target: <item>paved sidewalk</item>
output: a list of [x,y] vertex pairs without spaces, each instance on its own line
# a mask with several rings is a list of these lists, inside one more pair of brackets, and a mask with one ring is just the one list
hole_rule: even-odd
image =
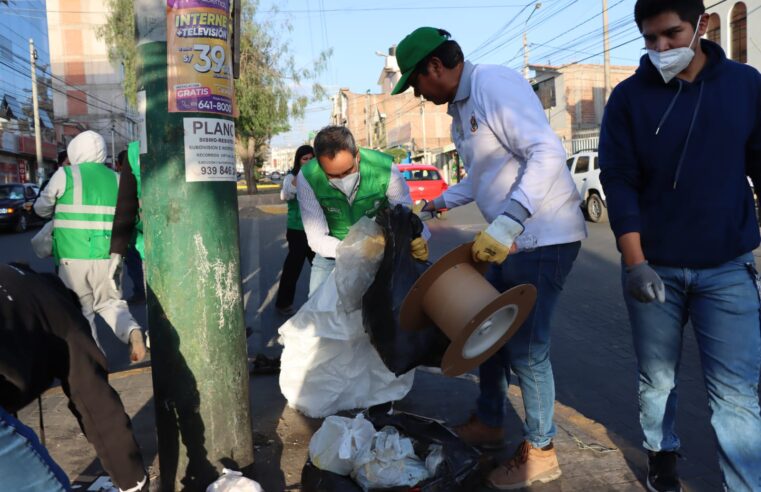
[[[276,376],[251,376],[252,413],[257,479],[267,492],[300,490],[301,469],[307,457],[309,440],[322,421],[304,417],[288,407],[279,392]],[[558,435],[555,441],[564,473],[562,479],[554,483],[530,488],[537,491],[628,490],[643,490],[637,478],[604,427],[561,404],[556,404]],[[44,394],[43,401],[45,433],[51,455],[75,483],[86,490],[103,472],[92,448],[82,434],[75,419],[67,407],[67,399],[57,387]],[[468,408],[463,402],[473,401],[477,394],[477,377],[470,375],[453,379],[425,370],[418,370],[412,392],[396,405],[397,409],[444,420],[448,424],[459,423],[468,417]],[[150,367],[145,367],[111,375],[111,383],[120,394],[128,414],[132,417],[134,430],[147,468],[153,466],[157,453]],[[508,445],[495,458],[508,454],[518,445],[520,437],[519,415],[513,413],[506,425],[509,437]],[[20,419],[39,433],[37,405],[31,405],[19,414]],[[520,408],[520,391],[511,386],[509,397],[515,408]]]

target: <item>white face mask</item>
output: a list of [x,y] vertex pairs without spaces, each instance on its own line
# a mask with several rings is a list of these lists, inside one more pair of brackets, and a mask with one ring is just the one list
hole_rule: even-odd
[[340,191],[348,197],[351,197],[357,185],[359,178],[359,172],[355,170],[355,172],[341,178],[332,178],[328,181],[332,184],[331,185]]
[[700,21],[699,17],[698,23],[695,29],[695,33],[688,47],[676,48],[661,52],[649,49],[647,50],[649,58],[664,80],[666,84],[688,67],[695,55],[692,46],[697,36]]

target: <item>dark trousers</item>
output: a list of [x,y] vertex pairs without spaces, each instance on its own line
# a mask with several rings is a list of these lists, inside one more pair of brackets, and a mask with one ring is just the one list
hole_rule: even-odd
[[129,246],[127,250],[124,263],[126,267],[127,272],[131,279],[133,284],[133,298],[145,298],[145,293],[143,269],[142,261],[139,252],[135,249],[134,241]]
[[280,280],[276,303],[276,307],[281,308],[285,308],[292,305],[295,297],[296,284],[302,270],[305,258],[311,264],[315,254],[308,246],[306,234],[303,230],[287,229],[286,236],[289,251],[284,263]]

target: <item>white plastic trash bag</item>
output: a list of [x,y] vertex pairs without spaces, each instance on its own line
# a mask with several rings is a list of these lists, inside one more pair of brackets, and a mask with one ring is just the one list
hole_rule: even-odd
[[356,458],[352,472],[352,478],[366,491],[371,488],[380,488],[400,486],[413,486],[427,479],[430,475],[425,463],[415,455],[411,439],[400,436],[396,428],[388,426],[382,429],[374,435],[370,446],[365,448]]
[[52,220],[45,223],[43,226],[30,240],[33,251],[40,259],[52,256],[53,240],[52,236],[53,230],[53,222]]
[[318,431],[313,435],[309,445],[309,457],[313,464],[320,469],[347,476],[352,470],[354,461],[357,455],[369,446],[375,432],[373,425],[365,419],[362,414],[358,414],[354,419],[336,416],[327,417]]
[[336,258],[335,279],[339,300],[339,306],[346,313],[361,309],[363,295],[373,282],[384,256],[385,239],[382,227],[369,217],[364,217],[352,226],[348,234],[340,243],[336,250]]
[[[284,347],[281,357],[280,388],[290,407],[310,417],[319,418],[335,414],[343,410],[366,408],[374,405],[402,399],[413,386],[414,370],[398,378],[386,368],[364,329],[362,319],[362,311],[358,309],[347,312],[339,304],[339,293],[336,280],[337,273],[343,271],[345,287],[351,286],[350,271],[364,277],[370,261],[361,268],[347,268],[343,265],[350,256],[356,262],[357,255],[337,257],[337,267],[296,314],[279,328],[280,340]],[[355,289],[360,299],[367,287]],[[377,245],[368,247],[366,251],[377,253]]]
[[231,470],[224,468],[223,473],[218,479],[207,487],[206,492],[264,492],[263,488],[255,481],[242,476],[242,473],[237,471]]

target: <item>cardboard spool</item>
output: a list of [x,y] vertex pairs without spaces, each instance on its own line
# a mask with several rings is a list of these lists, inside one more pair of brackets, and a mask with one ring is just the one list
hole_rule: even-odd
[[400,324],[403,329],[412,331],[423,329],[432,322],[452,341],[443,357],[441,368],[444,375],[451,376],[461,375],[475,368],[492,356],[516,333],[530,313],[536,300],[536,288],[530,284],[521,284],[501,294],[483,277],[489,263],[474,262],[471,255],[472,242],[456,248],[445,255],[420,276],[402,303],[400,314]]

